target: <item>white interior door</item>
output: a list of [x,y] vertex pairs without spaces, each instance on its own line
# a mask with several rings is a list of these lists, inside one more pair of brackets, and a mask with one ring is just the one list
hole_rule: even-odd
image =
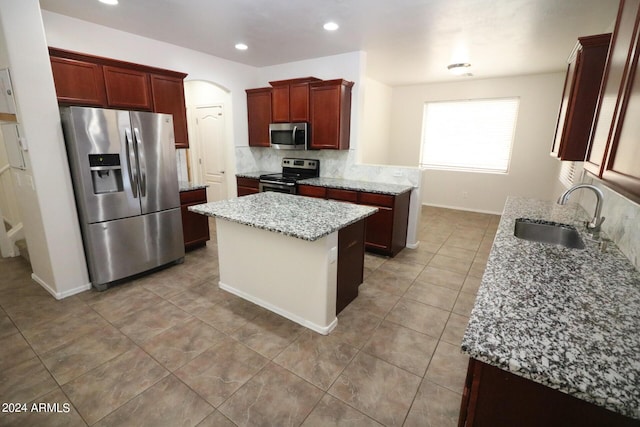
[[214,106],[200,107],[196,107],[196,131],[198,143],[199,143],[201,180],[208,185],[207,190],[207,201],[214,201],[223,200],[227,198],[226,190],[227,186],[226,182],[225,165],[224,140],[224,114],[222,105],[212,105]]

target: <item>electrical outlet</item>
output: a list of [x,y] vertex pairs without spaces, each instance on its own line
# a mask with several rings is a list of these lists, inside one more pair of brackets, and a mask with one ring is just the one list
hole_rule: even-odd
[[462,191],[462,197],[463,199],[467,199],[468,197],[468,192],[464,191],[463,193]]
[[393,177],[403,177],[404,175],[405,174],[401,171],[396,171],[394,172],[393,173]]

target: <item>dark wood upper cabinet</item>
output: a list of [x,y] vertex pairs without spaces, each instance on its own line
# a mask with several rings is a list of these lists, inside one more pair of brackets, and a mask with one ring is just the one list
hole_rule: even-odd
[[49,52],[58,101],[62,105],[74,105],[139,110],[173,114],[176,148],[189,148],[183,81],[187,74],[168,70],[50,47]]
[[562,160],[579,161],[584,161],[589,141],[590,133],[608,51],[611,34],[602,34],[597,36],[580,37],[569,58],[561,105],[558,118],[555,137],[551,153]]
[[635,201],[640,201],[640,120],[640,71],[638,67],[640,52],[640,0],[623,0],[620,4],[601,92],[592,139],[585,168],[591,173],[600,177],[614,188]]
[[246,90],[247,96],[248,132],[249,146],[260,147],[270,147],[269,132],[269,124],[271,123],[272,93],[272,88],[268,87],[267,88],[249,89]]
[[611,41],[599,98],[595,113],[594,123],[589,147],[584,167],[589,172],[599,177],[602,175],[605,157],[609,149],[616,118],[620,105],[620,95],[622,91],[622,86],[628,73],[631,48],[634,37],[637,18],[640,1],[636,0],[622,0],[620,6]]
[[312,149],[349,149],[351,101],[351,93],[353,82],[339,79],[310,83],[310,110],[311,138],[309,146]]
[[151,88],[150,87],[149,74],[134,70],[119,67],[105,66],[103,68],[107,98],[107,103],[111,107],[141,110],[152,110]]
[[106,96],[102,66],[94,63],[64,58],[51,57],[51,64],[57,96],[60,104],[80,104],[94,106],[102,106],[106,104]]
[[175,143],[176,148],[189,148],[186,111],[184,107],[185,103],[183,79],[169,76],[155,74],[151,74],[150,79],[153,98],[153,110],[156,112],[170,114],[173,116]]
[[322,81],[314,77],[301,78],[269,82],[272,87],[272,121],[276,123],[301,122],[309,122],[309,83]]

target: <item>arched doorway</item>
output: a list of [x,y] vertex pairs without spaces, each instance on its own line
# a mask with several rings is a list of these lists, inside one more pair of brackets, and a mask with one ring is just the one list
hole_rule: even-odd
[[214,201],[226,199],[233,192],[229,190],[231,184],[230,172],[234,170],[233,164],[234,160],[233,144],[230,137],[232,125],[230,102],[231,97],[228,91],[213,83],[206,81],[185,81],[185,99],[190,140],[190,147],[187,156],[189,177],[192,182],[207,185],[207,201]]

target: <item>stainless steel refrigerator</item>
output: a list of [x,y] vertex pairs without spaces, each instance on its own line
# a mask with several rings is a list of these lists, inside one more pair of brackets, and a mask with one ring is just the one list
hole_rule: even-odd
[[172,115],[163,114],[83,107],[65,107],[60,110],[90,278],[94,287],[102,291],[112,283],[172,262],[180,262],[185,258],[179,196]]

